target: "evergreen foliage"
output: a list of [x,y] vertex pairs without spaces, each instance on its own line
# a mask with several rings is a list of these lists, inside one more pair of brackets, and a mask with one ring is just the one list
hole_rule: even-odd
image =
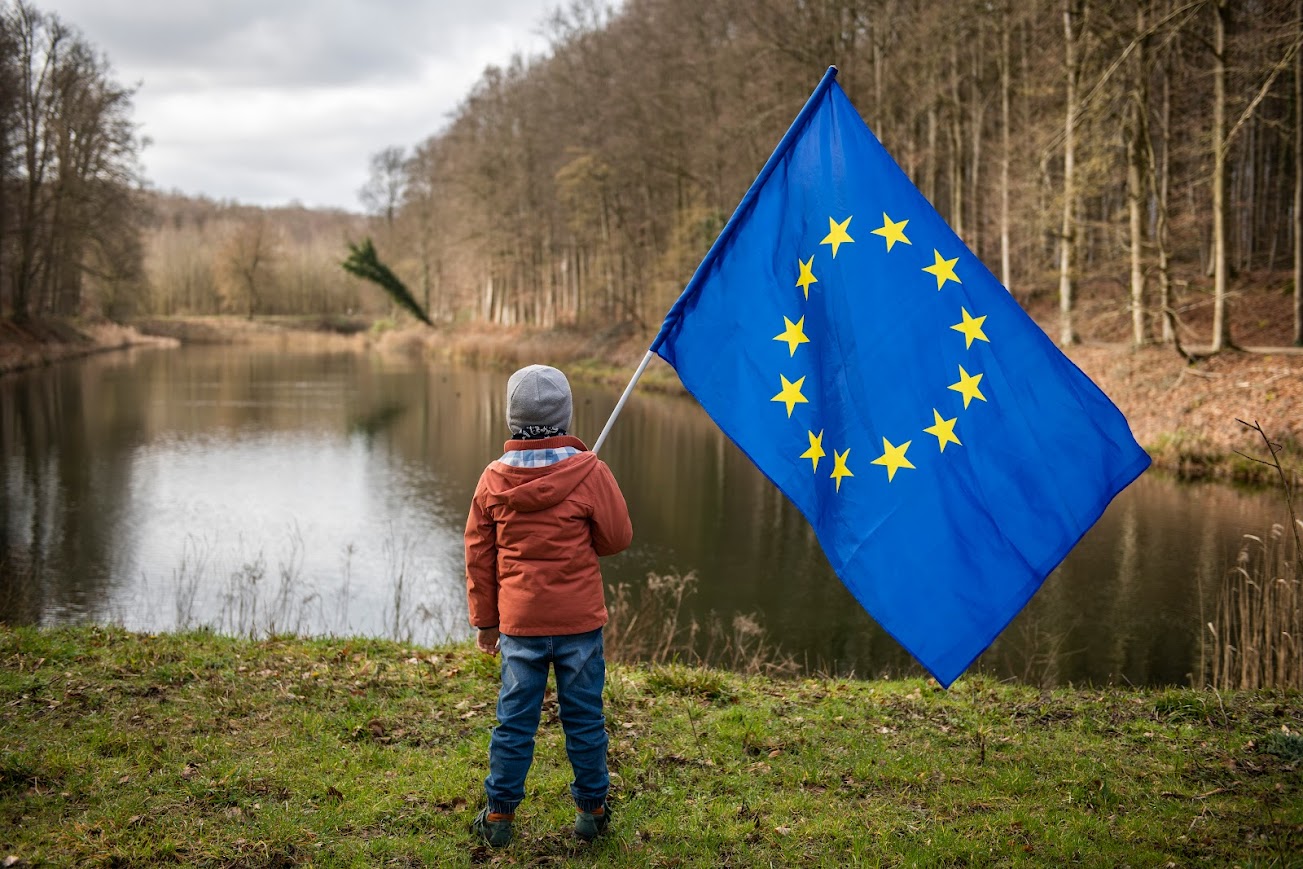
[[433,323],[402,281],[383,263],[379,259],[371,239],[367,237],[360,243],[349,243],[350,256],[341,263],[345,270],[356,276],[370,281],[380,286],[389,297],[422,322],[432,327]]

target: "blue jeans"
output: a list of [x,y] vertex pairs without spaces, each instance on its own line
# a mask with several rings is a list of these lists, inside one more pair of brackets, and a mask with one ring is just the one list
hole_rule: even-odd
[[549,668],[555,667],[559,710],[567,753],[575,776],[570,791],[579,810],[590,811],[602,806],[610,786],[606,756],[608,743],[602,701],[605,673],[602,628],[582,634],[530,637],[500,635],[501,685],[497,708],[498,725],[492,733],[489,755],[490,773],[484,784],[491,812],[513,813],[525,795],[525,779],[531,765]]

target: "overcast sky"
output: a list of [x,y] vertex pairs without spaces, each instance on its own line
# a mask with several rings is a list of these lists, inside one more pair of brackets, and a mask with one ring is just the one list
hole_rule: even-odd
[[514,52],[532,56],[547,50],[542,23],[560,0],[109,0],[36,0],[35,6],[78,28],[89,42],[108,57],[118,83],[138,86],[133,113],[142,134],[152,142],[141,155],[147,179],[158,189],[261,205],[301,204],[361,210],[357,192],[367,179],[370,156],[391,144],[409,148],[439,130],[487,65],[506,65]]

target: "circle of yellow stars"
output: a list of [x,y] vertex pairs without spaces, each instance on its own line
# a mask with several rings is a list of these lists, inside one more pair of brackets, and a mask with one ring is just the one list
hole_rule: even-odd
[[[894,444],[885,435],[882,439],[882,454],[870,462],[886,469],[888,483],[893,482],[897,471],[917,468],[906,456],[914,440]],[[937,439],[938,453],[943,453],[949,444],[963,446],[954,429],[959,417],[945,418],[937,408],[932,408],[933,424],[921,430]],[[938,293],[949,283],[963,285],[955,270],[959,257],[946,259],[939,250],[933,249],[933,264],[920,269],[934,277]],[[961,364],[958,368],[959,380],[946,388],[961,395],[965,411],[974,400],[987,401],[980,388],[983,373],[970,374]],[[970,349],[974,341],[990,342],[983,329],[987,316],[973,316],[966,307],[960,306],[960,322],[950,327],[964,336],[966,349]],[[895,221],[884,212],[881,226],[870,233],[884,240],[888,254],[898,244],[913,246],[905,231],[909,219]],[[784,404],[789,420],[796,406],[809,401],[802,391],[806,377],[792,381],[780,373],[781,390],[770,400]],[[853,215],[839,221],[829,216],[829,231],[819,243],[830,247],[831,257],[835,260],[842,245],[856,243],[849,231]],[[802,314],[795,322],[783,315],[784,330],[772,339],[786,343],[792,359],[801,346],[811,342],[804,332],[805,318]],[[824,446],[824,430],[817,432],[807,431],[808,447],[798,458],[810,460],[812,473],[818,474],[820,461],[829,455]],[[855,477],[849,466],[850,447],[842,451],[832,450],[833,467],[830,476],[838,493],[843,479]],[[807,260],[798,259],[798,277],[795,286],[801,288],[805,301],[809,299],[809,287],[819,282],[814,270],[816,257],[813,253]]]

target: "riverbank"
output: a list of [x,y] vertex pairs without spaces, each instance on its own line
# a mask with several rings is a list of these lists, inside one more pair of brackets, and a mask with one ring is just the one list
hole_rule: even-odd
[[[1293,481],[1303,480],[1303,351],[1298,348],[1235,350],[1189,362],[1172,348],[1155,346],[1136,349],[1117,343],[1081,343],[1064,351],[1119,407],[1126,416],[1139,443],[1150,453],[1155,465],[1185,479],[1213,479],[1257,485],[1277,485],[1277,469],[1244,456],[1270,458],[1260,435],[1236,420],[1258,424],[1282,448],[1281,461]],[[428,357],[507,370],[541,360],[581,376],[622,388],[632,375],[648,346],[648,337],[620,331],[596,335],[575,330],[473,329],[455,331],[403,330],[381,338],[381,345],[423,354]],[[648,391],[684,392],[673,369],[656,357],[637,387]]]
[[0,318],[0,375],[35,368],[78,357],[136,346],[178,346],[180,341],[165,336],[145,334],[131,326],[108,322],[75,325],[62,321],[48,320],[17,323],[11,320]]
[[482,800],[482,780],[497,688],[497,662],[462,644],[431,649],[362,639],[240,641],[208,633],[148,636],[107,628],[47,630],[0,628],[0,852],[7,866],[68,865],[321,866],[521,864],[546,865],[1084,865],[1089,866],[1296,865],[1303,848],[1303,709],[1298,692],[1202,692],[1191,690],[1039,689],[966,676],[945,692],[925,681],[778,680],[676,666],[610,665],[606,706],[613,777],[611,833],[588,847],[569,838],[568,771],[554,700],[548,703],[515,843],[498,854],[477,843],[467,829]]
[[1261,435],[1239,422],[1255,423],[1281,448],[1280,461],[1293,481],[1303,480],[1303,356],[1290,348],[1255,351],[1231,351],[1189,363],[1169,348],[1150,347],[1137,350],[1117,345],[1084,345],[1068,349],[1067,355],[1121,408],[1140,444],[1150,453],[1155,465],[1186,479],[1213,479],[1276,486],[1280,481],[1275,468],[1246,457],[1271,458]]
[[[1119,343],[1085,343],[1068,348],[1067,355],[1100,386],[1124,412],[1138,441],[1152,455],[1155,465],[1185,479],[1215,479],[1270,486],[1278,482],[1275,469],[1238,454],[1268,458],[1261,436],[1236,421],[1257,422],[1282,449],[1281,460],[1295,480],[1303,479],[1303,353],[1297,348],[1227,352],[1190,363],[1169,347],[1132,348]],[[0,323],[0,374],[92,352],[151,342],[184,343],[268,343],[293,348],[410,354],[427,359],[508,370],[539,360],[565,368],[572,376],[623,388],[644,355],[649,339],[630,326],[606,330],[499,328],[478,325],[433,329],[418,326],[378,329],[363,320],[286,318],[250,321],[242,318],[190,317],[141,320],[129,327],[109,324],[78,329],[51,323],[16,334],[12,324]],[[683,392],[673,369],[656,358],[639,383],[640,391]]]

